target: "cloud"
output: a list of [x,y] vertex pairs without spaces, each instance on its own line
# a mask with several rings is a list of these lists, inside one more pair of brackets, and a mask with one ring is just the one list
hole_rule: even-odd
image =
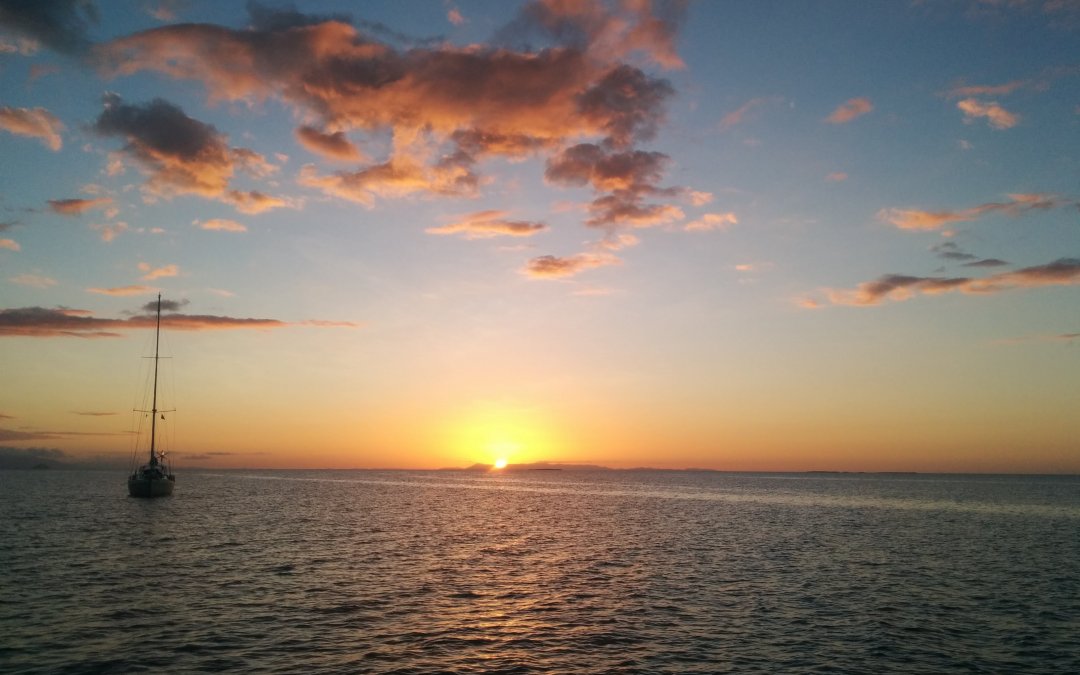
[[1005,202],[992,202],[961,210],[928,211],[916,209],[889,208],[880,210],[877,214],[877,218],[903,229],[914,230],[936,230],[949,223],[973,221],[989,213],[1002,213],[1015,218],[1034,210],[1049,210],[1077,204],[1076,200],[1066,200],[1050,194],[1041,193],[1021,194],[1007,194],[1009,200]]
[[1009,112],[994,102],[983,102],[973,98],[968,98],[957,102],[957,106],[964,115],[964,123],[971,123],[984,116],[991,127],[1002,130],[1011,128],[1019,124],[1019,116]]
[[460,26],[467,22],[466,20],[457,7],[451,7],[447,13],[447,20],[452,24],[456,26]]
[[529,261],[521,271],[525,276],[541,279],[555,279],[571,277],[585,270],[605,266],[621,264],[620,260],[611,254],[593,253],[581,253],[566,257],[558,257],[551,255],[540,256]]
[[297,140],[307,149],[326,158],[339,161],[358,161],[364,158],[361,153],[353,143],[349,141],[344,132],[339,131],[327,134],[309,126],[300,126],[296,131]]
[[26,273],[9,278],[10,282],[20,285],[43,289],[58,285],[57,280],[42,275]]
[[903,301],[914,297],[919,294],[932,295],[955,291],[967,294],[992,294],[1016,289],[1052,286],[1080,285],[1080,258],[1063,258],[1048,264],[1029,267],[980,278],[960,277],[926,277],[892,274],[884,275],[873,281],[861,283],[853,290],[828,289],[826,293],[831,304],[865,306],[879,305],[886,301]]
[[546,224],[537,222],[512,220],[507,219],[508,212],[499,210],[486,210],[470,214],[462,220],[438,227],[428,228],[427,233],[441,235],[462,234],[467,239],[477,239],[501,236],[530,237],[549,228]]
[[128,296],[149,294],[157,291],[158,289],[154,287],[142,285],[130,285],[130,286],[107,288],[87,288],[86,291],[90,293],[114,296]]
[[[544,176],[549,183],[566,186],[591,186],[599,195],[589,205],[590,219],[586,221],[589,226],[610,226],[649,227],[679,220],[686,216],[681,209],[671,204],[646,204],[643,200],[654,195],[665,196],[686,191],[656,187],[657,183],[671,158],[662,153],[637,150],[617,151],[607,146],[588,143],[571,146],[548,160]],[[704,194],[689,190],[690,200],[697,200]]]
[[968,98],[976,96],[991,96],[1008,95],[1021,88],[1026,86],[1030,83],[1025,80],[1016,80],[999,85],[958,85],[946,91],[944,95],[949,98]]
[[192,223],[201,229],[206,230],[234,232],[247,232],[247,227],[240,223],[229,219],[208,219],[210,220],[200,221],[197,220]]
[[22,108],[0,107],[0,128],[14,134],[41,139],[52,151],[59,151],[62,147],[62,139],[60,133],[65,127],[52,113],[40,107],[32,109]]
[[872,111],[873,106],[870,100],[866,98],[853,98],[837,107],[824,121],[834,124],[842,124],[847,123],[855,119]]
[[230,182],[237,170],[243,170],[258,178],[274,170],[260,154],[247,149],[229,147],[224,136],[212,126],[187,116],[178,106],[159,98],[144,105],[125,104],[115,93],[105,96],[103,111],[91,128],[101,136],[123,138],[127,145],[119,152],[137,163],[149,177],[143,189],[149,196],[167,198],[179,195],[194,195],[231,204],[243,212],[254,213],[285,205],[284,201],[256,192],[243,192],[230,189]]
[[40,43],[58,52],[66,54],[76,54],[88,48],[91,43],[87,37],[90,25],[98,21],[96,6],[87,0],[9,1],[0,3],[0,25],[16,33]]
[[176,264],[171,264],[158,268],[154,268],[148,263],[142,262],[138,264],[138,268],[143,274],[142,279],[146,281],[151,281],[160,278],[174,277],[179,275],[179,268]]
[[[111,319],[93,316],[90,311],[64,308],[49,309],[40,307],[27,307],[0,310],[0,337],[80,337],[84,338],[119,337],[122,331],[148,329],[155,326],[155,315],[148,313],[142,314],[124,319]],[[352,322],[304,322],[300,324],[292,324],[274,319],[238,318],[223,316],[170,313],[162,315],[162,326],[171,330],[195,331],[246,329],[267,330],[297,325],[356,327]],[[174,303],[163,302],[163,309],[179,307]],[[142,308],[155,306],[156,302]]]
[[114,416],[119,413],[113,412],[85,411],[72,411],[73,414],[81,416],[100,417],[110,416]]
[[689,231],[701,231],[722,230],[738,222],[736,215],[731,212],[726,213],[709,213],[694,221],[688,223],[684,226],[684,230]]
[[849,175],[845,172],[833,172],[828,174],[825,178],[826,181],[833,182],[842,182],[848,179]]
[[103,198],[85,199],[78,198],[55,200],[49,200],[48,204],[52,211],[59,214],[72,216],[81,214],[90,210],[103,209],[111,205],[114,201],[110,198],[104,197]]
[[21,249],[20,245],[15,241],[11,239],[7,238],[0,238],[0,249],[5,249],[13,251],[20,251]]
[[[372,208],[377,200],[417,196],[474,197],[489,180],[479,173],[479,162],[489,158],[522,159],[539,154],[559,166],[582,144],[602,148],[584,174],[584,183],[598,192],[586,224],[608,227],[642,227],[684,218],[678,207],[666,202],[683,194],[682,188],[660,188],[659,181],[667,163],[636,148],[653,137],[666,119],[666,105],[675,92],[668,81],[648,74],[625,59],[635,54],[664,68],[682,68],[674,42],[685,11],[684,2],[578,3],[538,0],[524,3],[517,17],[496,35],[495,46],[471,45],[459,48],[443,41],[417,44],[404,51],[378,39],[386,31],[358,30],[346,18],[305,16],[294,10],[274,11],[252,3],[250,27],[238,30],[210,24],[177,24],[140,32],[97,46],[93,58],[107,76],[124,76],[147,70],[205,84],[211,101],[259,102],[273,97],[291,108],[303,124],[296,132],[299,142],[322,157],[363,162],[353,170],[328,173],[309,165],[300,170],[299,185]],[[190,192],[220,199],[230,172],[224,142],[212,128],[165,109],[156,111],[199,140],[201,155],[166,151],[125,123],[114,133],[128,139],[126,151],[151,171],[150,188],[163,192]],[[366,160],[364,150],[346,136],[354,131],[360,139],[388,133],[394,141],[386,156]],[[616,170],[619,161],[630,161],[637,167],[628,174]],[[555,185],[581,184],[581,177],[550,180]],[[542,48],[520,47],[538,40]]]
[[106,242],[111,242],[118,236],[129,229],[127,223],[121,222],[116,223],[98,224],[90,224],[91,229],[101,232],[101,239]]
[[720,131],[725,131],[744,122],[751,112],[765,104],[783,102],[783,97],[759,97],[751,99],[735,110],[724,116],[719,123],[718,127]]

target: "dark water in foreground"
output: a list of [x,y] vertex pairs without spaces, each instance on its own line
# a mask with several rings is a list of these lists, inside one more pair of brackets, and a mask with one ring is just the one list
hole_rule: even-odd
[[532,472],[500,475],[424,472],[182,472],[175,497],[147,502],[126,497],[123,472],[0,472],[0,673],[252,672],[311,673],[606,673],[834,672],[849,673],[1080,673],[1080,478],[719,474],[684,472]]

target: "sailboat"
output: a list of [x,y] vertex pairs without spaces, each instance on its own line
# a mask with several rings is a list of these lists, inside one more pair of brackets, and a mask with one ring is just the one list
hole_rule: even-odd
[[157,450],[156,443],[157,420],[159,415],[157,391],[158,387],[159,353],[161,321],[161,295],[159,292],[157,300],[155,343],[154,355],[153,394],[151,410],[140,410],[135,412],[151,413],[151,421],[149,461],[133,471],[127,481],[129,496],[133,497],[150,498],[172,495],[175,484],[175,478],[164,454]]

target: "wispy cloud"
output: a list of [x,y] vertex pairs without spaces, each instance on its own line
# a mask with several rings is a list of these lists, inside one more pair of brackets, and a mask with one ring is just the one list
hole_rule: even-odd
[[21,247],[15,240],[8,238],[0,238],[0,249],[4,249],[14,251],[20,251]]
[[175,264],[170,264],[156,269],[146,262],[140,262],[138,266],[139,271],[143,273],[142,279],[146,281],[151,281],[160,278],[174,277],[179,275],[179,267]]
[[247,227],[242,224],[230,219],[210,219],[203,221],[196,220],[193,224],[203,230],[237,232],[247,232]]
[[980,118],[986,118],[991,127],[1001,130],[1012,128],[1018,124],[1020,120],[1019,116],[1006,110],[995,102],[985,102],[970,97],[957,102],[957,107],[964,115],[964,123],[971,123]]
[[1013,217],[1017,217],[1034,210],[1048,210],[1077,204],[1075,200],[1064,199],[1051,194],[1039,193],[1030,194],[1009,194],[1007,202],[991,202],[960,210],[951,210],[931,211],[916,209],[889,208],[880,210],[876,216],[880,219],[902,229],[915,230],[935,230],[951,223],[972,221],[991,213],[1002,213]]
[[150,294],[159,290],[154,287],[143,285],[129,285],[129,286],[106,288],[98,288],[94,287],[85,289],[87,292],[97,294],[113,296],[129,296]]
[[995,85],[967,85],[959,84],[944,92],[944,95],[949,98],[968,98],[978,96],[1001,96],[1010,94],[1017,90],[1030,84],[1028,80],[1014,80],[1003,84]]
[[463,219],[443,226],[429,228],[425,231],[431,234],[444,235],[461,234],[467,239],[478,239],[502,236],[529,237],[548,229],[547,225],[543,223],[508,219],[509,212],[500,210],[486,210],[470,214]]
[[735,110],[726,114],[719,123],[718,127],[720,131],[726,131],[731,128],[743,123],[750,115],[755,110],[767,104],[774,103],[778,103],[784,100],[782,97],[757,97],[749,100]]
[[520,272],[526,276],[538,279],[557,279],[571,277],[585,270],[600,267],[621,264],[621,260],[614,255],[601,253],[591,253],[587,252],[565,257],[547,255],[535,258],[529,261]]
[[833,172],[826,175],[825,180],[829,182],[842,182],[847,180],[850,176],[845,172]]
[[72,216],[81,214],[91,210],[98,210],[106,208],[113,204],[113,199],[106,197],[89,199],[77,198],[54,200],[49,200],[48,204],[51,210],[59,214]]
[[992,294],[1016,289],[1052,286],[1080,285],[1080,259],[1064,258],[1048,264],[1029,267],[980,278],[962,277],[927,277],[893,274],[884,275],[872,281],[859,284],[855,289],[827,289],[826,294],[830,303],[840,305],[865,306],[879,305],[887,301],[903,301],[919,295],[935,295],[950,292],[959,292],[967,294]]
[[52,287],[57,285],[58,281],[52,278],[43,275],[28,273],[27,273],[8,278],[11,282],[19,285],[43,289]]
[[869,99],[860,97],[861,98],[853,98],[838,106],[824,121],[834,124],[842,124],[847,123],[872,111],[874,106]]
[[708,213],[696,220],[689,222],[684,226],[684,230],[689,231],[702,231],[723,230],[738,222],[736,215],[730,211],[726,213]]
[[[155,316],[146,313],[124,319],[113,319],[93,316],[89,310],[58,308],[26,307],[0,310],[0,337],[80,337],[84,338],[119,337],[122,331],[149,329],[155,326]],[[162,325],[171,330],[194,331],[246,329],[266,330],[298,325],[330,327],[357,327],[356,323],[348,322],[311,321],[296,323],[289,323],[274,319],[239,318],[224,316],[169,313],[162,315]],[[169,311],[177,305],[169,305]]]
[[64,126],[58,118],[44,108],[28,109],[24,108],[0,107],[0,128],[17,135],[37,138],[41,140],[53,151],[59,151],[63,144],[60,132],[64,130]]

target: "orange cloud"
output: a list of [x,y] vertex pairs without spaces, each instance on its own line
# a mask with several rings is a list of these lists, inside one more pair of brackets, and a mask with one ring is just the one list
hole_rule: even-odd
[[958,102],[957,107],[964,113],[964,123],[971,123],[981,117],[985,117],[991,127],[1002,130],[1011,128],[1019,124],[1019,116],[1009,112],[994,102],[983,102],[973,98],[968,98]]
[[830,123],[837,124],[847,123],[855,119],[872,111],[873,106],[870,100],[866,98],[853,98],[838,107],[827,117],[825,121]]
[[554,279],[570,277],[588,269],[618,264],[622,263],[615,255],[598,253],[581,253],[566,257],[559,257],[548,255],[535,258],[529,261],[521,271],[525,276],[542,279]]
[[102,209],[110,206],[114,201],[110,198],[102,198],[88,199],[72,198],[74,199],[49,200],[49,207],[53,212],[64,215],[79,215],[87,211],[95,209]]
[[1033,210],[1047,210],[1076,204],[1075,201],[1061,199],[1053,195],[1038,193],[1026,194],[1008,194],[1009,201],[987,203],[966,209],[958,210],[929,211],[914,209],[889,208],[880,210],[877,214],[877,218],[903,229],[914,230],[936,230],[949,223],[971,221],[989,213],[1001,212],[1014,218]]
[[992,294],[1014,289],[1050,286],[1080,285],[1080,259],[1064,258],[1045,265],[1034,266],[981,278],[957,277],[923,277],[893,274],[885,275],[875,280],[860,284],[853,290],[827,290],[828,299],[832,304],[862,306],[878,305],[888,300],[895,301],[907,300],[919,294],[932,295],[955,291],[967,294]]
[[[684,13],[683,3],[652,3],[645,0],[611,3],[578,3],[561,0],[531,0],[496,37],[498,44],[529,44],[536,35],[551,47],[536,51],[474,45],[427,44],[402,50],[364,34],[342,19],[328,19],[252,6],[249,26],[241,31],[208,24],[170,25],[129,35],[95,47],[93,58],[106,75],[119,76],[150,70],[178,79],[202,81],[212,100],[281,100],[306,122],[296,133],[299,142],[322,157],[364,161],[363,150],[346,138],[349,133],[391,132],[394,144],[388,154],[352,171],[327,172],[305,165],[297,179],[300,185],[370,207],[379,199],[416,195],[475,196],[486,180],[478,172],[479,161],[496,156],[517,160],[539,153],[548,156],[548,181],[560,185],[587,185],[597,192],[586,224],[608,228],[653,226],[685,218],[680,208],[665,202],[686,192],[681,188],[659,187],[667,157],[635,148],[653,137],[665,119],[666,105],[674,91],[670,83],[624,61],[635,53],[665,68],[683,68],[674,41]],[[151,170],[150,191],[196,193],[254,209],[225,191],[232,165],[214,128],[171,114],[175,127],[202,141],[192,146],[201,154],[173,152],[166,163],[163,148],[143,149],[146,140],[126,125],[119,133],[138,149],[133,155]]]
[[782,102],[784,98],[778,97],[760,97],[751,99],[735,110],[729,113],[722,118],[718,126],[720,131],[725,131],[742,123],[752,111],[768,103],[773,103]]
[[452,24],[456,26],[460,26],[467,22],[458,8],[452,6],[447,13],[447,20]]
[[43,108],[36,108],[32,109],[7,107],[0,107],[0,128],[14,134],[41,139],[52,151],[59,151],[62,147],[62,139],[59,133],[64,130],[64,125],[51,113]]
[[91,128],[101,136],[117,136],[125,139],[126,145],[120,154],[133,159],[149,177],[143,189],[151,196],[168,198],[188,194],[226,202],[246,213],[256,213],[286,205],[285,201],[257,192],[242,192],[228,188],[236,170],[242,170],[256,177],[264,177],[277,169],[258,153],[247,149],[229,147],[225,138],[212,126],[189,117],[178,107],[160,98],[144,105],[128,105],[113,93],[105,97],[104,110]]
[[297,140],[310,151],[329,159],[340,161],[358,161],[363,158],[358,148],[340,131],[328,134],[321,132],[311,126],[300,126],[296,131]]
[[5,249],[13,251],[20,251],[21,249],[20,245],[15,241],[11,239],[5,238],[0,238],[0,249]]
[[193,224],[204,230],[235,232],[247,232],[247,227],[242,224],[232,220],[226,219],[211,219],[204,221],[195,221]]
[[739,223],[734,213],[729,212],[727,213],[711,213],[705,214],[700,218],[685,225],[683,230],[690,231],[706,231],[726,229],[730,225]]
[[176,264],[171,264],[158,268],[154,268],[147,263],[139,263],[138,268],[145,275],[141,278],[147,281],[151,281],[158,278],[173,277],[178,276],[179,272],[179,268]]
[[832,172],[826,176],[825,180],[831,182],[841,182],[847,180],[849,176],[846,172]]
[[427,233],[440,235],[463,234],[466,239],[477,239],[501,236],[529,237],[548,229],[546,224],[535,222],[507,220],[508,212],[499,210],[487,210],[470,214],[463,220],[438,227],[428,228]]

